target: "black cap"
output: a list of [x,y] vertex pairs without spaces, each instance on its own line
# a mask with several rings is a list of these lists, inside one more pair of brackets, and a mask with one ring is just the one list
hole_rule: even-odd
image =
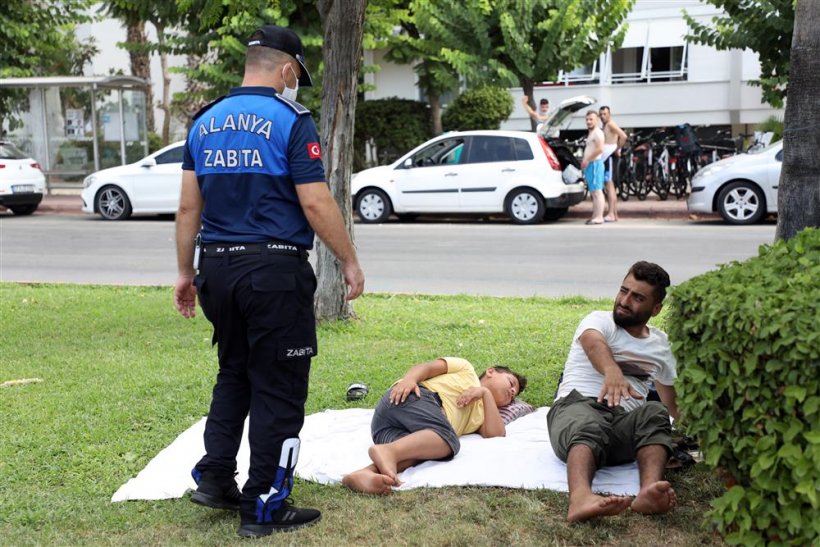
[[289,29],[273,25],[264,25],[252,34],[251,38],[248,43],[248,47],[257,46],[263,46],[279,50],[288,54],[295,58],[301,68],[301,75],[298,80],[300,86],[312,86],[312,79],[305,65],[304,50],[300,39],[296,33]]

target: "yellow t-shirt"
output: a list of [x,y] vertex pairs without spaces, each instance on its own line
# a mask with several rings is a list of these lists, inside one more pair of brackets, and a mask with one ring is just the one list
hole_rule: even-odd
[[443,409],[447,418],[458,436],[475,432],[481,427],[484,421],[484,408],[482,400],[478,400],[462,408],[457,407],[457,399],[467,389],[480,386],[480,382],[473,366],[465,359],[454,357],[443,357],[447,364],[447,373],[421,382],[420,385],[438,394],[442,401]]

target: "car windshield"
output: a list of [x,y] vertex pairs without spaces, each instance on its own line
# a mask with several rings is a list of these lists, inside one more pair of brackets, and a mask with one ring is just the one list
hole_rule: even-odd
[[0,159],[8,159],[13,160],[26,159],[28,156],[11,143],[6,142],[2,142],[0,145]]

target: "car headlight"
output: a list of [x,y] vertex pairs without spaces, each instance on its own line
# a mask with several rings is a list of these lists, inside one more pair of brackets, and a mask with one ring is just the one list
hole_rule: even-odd
[[87,177],[86,177],[83,182],[83,187],[87,189],[90,185],[94,183],[96,179],[96,175],[91,175]]

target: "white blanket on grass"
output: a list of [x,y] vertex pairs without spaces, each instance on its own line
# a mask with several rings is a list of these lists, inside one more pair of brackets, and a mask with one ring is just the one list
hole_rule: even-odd
[[[422,487],[464,486],[468,485],[567,491],[566,467],[554,454],[549,441],[546,420],[547,406],[508,424],[506,437],[484,439],[476,434],[461,437],[461,450],[455,458],[446,462],[427,462],[408,469],[399,475],[403,483],[398,491]],[[372,443],[370,432],[372,409],[326,410],[307,416],[301,434],[301,450],[295,473],[299,478],[324,484],[339,484],[343,475],[369,465],[367,449]],[[204,453],[203,435],[205,419],[203,418],[175,439],[173,443],[161,451],[135,478],[131,479],[114,494],[111,501],[168,499],[182,497],[187,490],[196,488],[189,472]],[[637,464],[633,464],[602,468],[595,476],[593,487],[596,491],[635,496],[640,491]],[[243,485],[246,479],[249,459],[247,426],[238,456],[238,485]]]

